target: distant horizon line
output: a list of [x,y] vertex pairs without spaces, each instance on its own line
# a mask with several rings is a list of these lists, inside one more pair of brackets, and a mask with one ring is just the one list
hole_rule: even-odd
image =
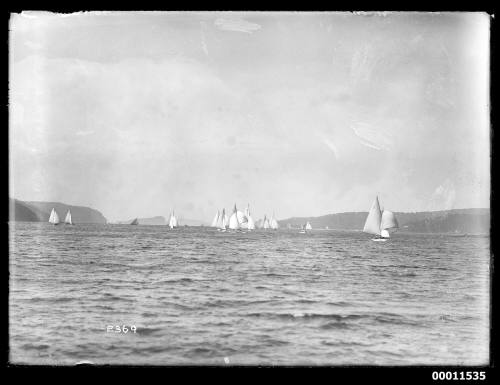
[[[476,209],[485,210],[491,210],[491,207],[463,207],[461,208],[440,209],[434,210],[425,210],[403,211],[392,211],[395,213],[409,214],[414,213],[424,213],[437,212],[459,210],[472,210]],[[9,199],[11,199],[23,202],[46,203],[53,203],[62,204],[68,206],[85,208],[92,209],[97,211],[103,215],[107,222],[109,221],[103,213],[98,209],[89,206],[85,206],[54,201],[25,200],[14,198],[9,196]],[[368,213],[369,209],[365,211],[348,211],[336,212],[319,215],[315,215],[290,216],[280,220],[299,218],[324,217],[322,216],[333,215],[352,213]],[[132,220],[136,218],[141,219],[148,219],[158,217],[165,217],[162,215],[154,215],[152,216],[134,216]],[[188,220],[204,222],[205,221],[201,219],[191,218],[183,218],[184,220]],[[115,219],[111,222],[123,221],[127,221],[127,219]],[[180,220],[182,218],[178,215],[177,215]]]

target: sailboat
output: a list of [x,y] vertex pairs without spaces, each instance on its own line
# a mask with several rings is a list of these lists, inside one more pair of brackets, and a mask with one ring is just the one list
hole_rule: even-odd
[[65,223],[68,224],[73,225],[71,213],[69,209],[68,209],[65,219]]
[[266,229],[270,228],[270,225],[266,215],[265,214],[263,221],[262,228],[268,230]]
[[177,218],[176,219],[175,214],[173,210],[172,212],[169,221],[169,227],[172,229],[179,226],[178,225]]
[[217,226],[219,231],[225,232],[228,224],[227,216],[225,213],[225,209],[223,209],[221,214],[218,220]]
[[305,226],[305,230],[312,230],[312,227],[309,221],[308,220]]
[[225,213],[225,209],[223,209],[221,215],[220,214],[217,222],[217,226],[216,226],[218,231],[222,231],[225,232],[228,223],[227,219],[227,215]]
[[134,225],[138,225],[138,218],[136,218],[129,224]]
[[237,230],[240,229],[240,221],[238,217],[238,211],[235,203],[233,210],[233,212],[230,218],[229,219],[229,229],[233,230]]
[[363,232],[376,235],[379,237],[371,239],[374,241],[386,241],[390,236],[390,232],[392,232],[399,228],[399,225],[395,216],[393,212],[386,210],[381,211],[378,199],[377,195],[368,214],[363,230]]
[[212,222],[212,227],[217,227],[218,222],[220,217],[220,213],[219,210],[218,210]]
[[59,217],[57,213],[54,208],[53,208],[50,215],[49,219],[49,223],[53,224],[54,225],[58,225],[60,221]]
[[271,229],[276,230],[277,230],[279,226],[277,220],[275,218],[274,211],[273,214],[269,223]]
[[249,231],[255,229],[255,224],[253,219],[250,214],[249,205],[249,203],[246,209],[245,214],[245,215],[247,219],[247,228]]

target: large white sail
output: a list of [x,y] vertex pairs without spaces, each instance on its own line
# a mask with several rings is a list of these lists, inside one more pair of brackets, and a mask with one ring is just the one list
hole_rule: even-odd
[[218,210],[212,222],[212,227],[217,227],[217,224],[219,220],[220,214],[220,213]]
[[177,219],[175,216],[175,214],[173,210],[172,213],[170,217],[169,224],[169,225],[172,230],[173,228],[178,226]]
[[381,220],[381,226],[380,224],[381,232],[381,236],[385,238],[389,238],[390,237],[390,233],[396,231],[396,229],[400,227],[399,226],[398,222],[393,212],[387,210],[383,210]]
[[72,218],[70,210],[68,210],[68,211],[65,218],[65,223],[68,224],[73,224],[72,222]]
[[54,208],[53,208],[50,215],[49,219],[49,223],[51,223],[55,225],[59,224],[60,220],[58,215]]
[[237,214],[238,221],[241,225],[242,224],[247,222],[247,218],[245,214],[242,212],[238,210],[237,210],[236,214]]
[[393,212],[386,210],[385,209],[382,213],[381,222],[381,226],[380,224],[381,229],[388,230],[400,228],[397,220]]
[[305,229],[308,230],[312,230],[312,227],[309,221],[306,223]]
[[381,222],[381,214],[379,202],[377,196],[372,205],[364,225],[363,232],[377,235],[381,235],[381,230],[380,226]]
[[240,225],[240,223],[238,217],[238,211],[235,204],[231,217],[229,219],[229,228],[233,230],[239,229]]

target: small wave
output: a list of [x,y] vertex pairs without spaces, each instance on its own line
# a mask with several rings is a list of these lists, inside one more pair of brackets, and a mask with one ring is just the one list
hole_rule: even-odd
[[186,277],[180,277],[178,278],[169,278],[153,281],[153,283],[168,283],[185,282],[189,282],[204,281],[206,280],[202,278]]
[[105,293],[97,300],[102,301],[119,301],[132,303],[134,300],[127,298],[117,296],[113,294]]
[[340,322],[334,321],[332,322],[328,322],[320,326],[321,329],[329,330],[336,329],[346,329],[351,327],[352,326],[345,322]]
[[309,303],[315,303],[318,301],[307,299],[301,299],[294,301],[295,302],[304,304]]
[[77,300],[78,300],[78,298],[66,297],[57,297],[53,298],[47,297],[31,297],[33,298],[26,299],[26,301],[34,303],[43,302],[60,303],[64,303],[71,302]]
[[368,316],[356,314],[345,314],[347,315],[336,314],[307,313],[300,312],[290,313],[275,313],[264,312],[260,313],[250,313],[246,316],[255,317],[262,317],[284,319],[305,319],[309,320],[320,319],[325,319],[329,320],[342,321],[357,320]]
[[170,346],[166,345],[161,345],[163,346],[152,346],[141,348],[135,347],[131,349],[131,353],[141,356],[142,355],[144,355],[162,353],[174,350],[174,348]]
[[145,312],[141,314],[144,317],[149,318],[158,317],[158,314],[149,312]]
[[352,304],[348,302],[342,301],[339,301],[335,302],[330,302],[326,303],[329,305],[333,305],[343,307],[351,306]]
[[348,341],[350,342],[344,341],[337,341],[333,342],[325,341],[321,341],[322,345],[330,346],[343,347],[367,347],[372,346],[372,344],[368,344],[356,342]]
[[264,304],[269,302],[269,300],[250,300],[228,299],[219,299],[209,302],[208,301],[205,305],[208,307],[228,307],[243,306],[247,306],[259,304]]
[[271,273],[266,273],[262,274],[262,276],[271,277],[288,277],[290,276],[285,274]]
[[268,346],[272,346],[272,347],[289,345],[290,343],[290,342],[278,339],[272,338],[267,338],[263,340],[262,343]]
[[373,319],[377,322],[382,323],[387,323],[399,325],[419,326],[423,326],[422,322],[419,322],[411,320],[403,316],[391,313],[378,313],[380,314],[373,315]]
[[41,344],[37,345],[30,343],[28,343],[21,346],[22,349],[31,350],[38,350],[36,351],[46,350],[50,348],[50,346],[46,344]]
[[161,334],[161,332],[165,332],[163,328],[138,328],[137,330],[137,334],[144,336],[151,336]]

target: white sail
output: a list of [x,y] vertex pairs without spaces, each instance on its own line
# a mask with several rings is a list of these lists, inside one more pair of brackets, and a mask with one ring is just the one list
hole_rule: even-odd
[[245,210],[245,216],[247,220],[246,223],[246,228],[249,230],[253,230],[256,228],[255,223],[253,219],[250,214],[249,206],[249,204]]
[[312,230],[312,227],[309,221],[306,223],[305,229],[308,230]]
[[382,213],[381,222],[380,228],[383,230],[387,230],[389,234],[392,231],[390,230],[395,231],[395,229],[399,228],[399,225],[397,220],[393,212],[386,210],[385,209]]
[[262,224],[263,229],[267,229],[270,228],[270,225],[268,220],[266,216],[265,215],[263,222],[263,226]]
[[177,219],[175,216],[175,214],[172,210],[172,213],[170,217],[169,224],[170,228],[173,229],[173,228],[178,226]]
[[379,202],[377,196],[372,205],[364,225],[363,232],[377,235],[381,234],[380,228],[381,220],[381,214]]
[[239,229],[240,225],[240,223],[238,217],[238,211],[235,204],[231,217],[229,219],[229,228],[233,230]]
[[212,227],[217,227],[217,224],[219,220],[220,214],[220,213],[218,210],[212,222]]
[[381,232],[381,237],[386,238],[390,238],[390,234],[388,230],[384,229],[382,229]]
[[60,222],[60,221],[57,211],[54,211],[54,222],[52,223],[57,224],[61,223]]
[[248,219],[247,228],[248,230],[252,230],[256,228],[255,225],[255,224],[252,217],[249,214]]
[[242,212],[238,210],[236,213],[237,215],[238,221],[241,225],[242,224],[247,222],[247,218],[245,214]]
[[60,220],[58,215],[54,208],[53,207],[49,220],[49,222],[55,225],[59,224]]
[[65,218],[65,223],[68,224],[73,224],[72,222],[72,218],[70,210],[69,209]]
[[218,228],[224,230],[226,230],[226,228],[228,224],[227,216],[225,213],[225,208],[224,210],[223,208],[222,213],[218,222]]

